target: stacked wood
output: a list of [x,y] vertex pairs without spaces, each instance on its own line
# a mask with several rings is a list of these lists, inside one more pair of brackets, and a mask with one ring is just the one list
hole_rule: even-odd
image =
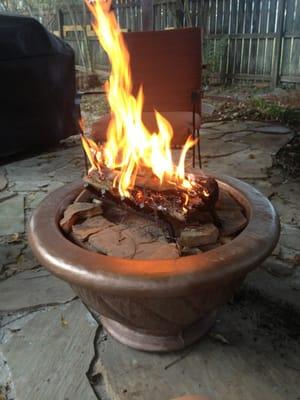
[[117,187],[114,187],[114,181],[116,180],[118,172],[104,169],[101,173],[94,171],[84,178],[86,184],[86,188],[101,198],[105,198],[118,204],[123,203],[127,206],[147,214],[152,214],[170,221],[176,222],[187,223],[197,220],[200,215],[203,211],[212,211],[218,198],[218,185],[215,179],[207,177],[197,177],[192,190],[188,190],[182,187],[167,182],[161,184],[155,176],[148,174],[136,176],[135,186],[130,191],[130,197],[121,198]]

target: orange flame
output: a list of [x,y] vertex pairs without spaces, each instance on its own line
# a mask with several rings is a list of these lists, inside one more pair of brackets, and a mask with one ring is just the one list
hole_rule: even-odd
[[192,182],[185,175],[185,159],[187,151],[195,144],[195,140],[188,138],[182,151],[178,165],[173,164],[171,150],[171,141],[173,134],[173,130],[170,124],[159,112],[155,111],[155,115],[159,132],[149,132],[142,121],[142,114],[144,98],[142,86],[136,97],[132,94],[132,83],[130,67],[130,57],[119,26],[114,13],[110,10],[111,0],[85,0],[95,19],[93,26],[101,45],[108,55],[111,63],[111,73],[109,79],[105,86],[108,100],[111,110],[111,120],[107,130],[107,141],[103,147],[99,146],[90,139],[82,136],[82,143],[91,164],[91,169],[101,170],[101,166],[105,166],[111,169],[117,169],[119,173],[115,181],[121,196],[129,197],[129,189],[134,186],[137,173],[140,168],[149,168],[161,183],[165,181],[172,184],[181,186],[187,189],[192,188]]

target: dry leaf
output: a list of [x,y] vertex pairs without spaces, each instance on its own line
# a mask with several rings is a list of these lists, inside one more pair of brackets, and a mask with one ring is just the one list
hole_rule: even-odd
[[61,315],[61,326],[64,328],[68,327],[69,323],[68,322],[64,317],[65,316]]
[[210,336],[212,338],[215,340],[227,345],[231,343],[224,337],[224,336],[219,333],[211,333]]
[[15,233],[13,234],[12,234],[8,240],[8,243],[11,243],[16,242],[20,240],[20,235],[19,233]]
[[17,257],[16,261],[18,265],[19,266],[23,264],[25,259],[24,255],[22,254],[21,254]]

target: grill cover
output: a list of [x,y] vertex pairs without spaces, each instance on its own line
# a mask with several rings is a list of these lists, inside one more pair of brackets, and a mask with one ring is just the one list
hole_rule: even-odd
[[74,53],[71,47],[63,41],[50,33],[35,19],[27,17],[0,15],[0,158],[20,152],[48,146],[57,142],[61,139],[76,133],[74,100],[75,96],[75,72]]

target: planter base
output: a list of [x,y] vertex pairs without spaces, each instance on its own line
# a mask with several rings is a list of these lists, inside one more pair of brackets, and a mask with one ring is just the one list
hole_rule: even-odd
[[118,341],[123,344],[136,349],[139,350],[151,352],[166,352],[180,350],[194,343],[206,334],[214,324],[216,316],[216,312],[213,312],[183,330],[182,332],[175,336],[158,336],[145,333],[145,331],[139,331],[135,329],[131,329],[123,325],[118,322],[103,316],[100,317],[101,322],[108,333]]

